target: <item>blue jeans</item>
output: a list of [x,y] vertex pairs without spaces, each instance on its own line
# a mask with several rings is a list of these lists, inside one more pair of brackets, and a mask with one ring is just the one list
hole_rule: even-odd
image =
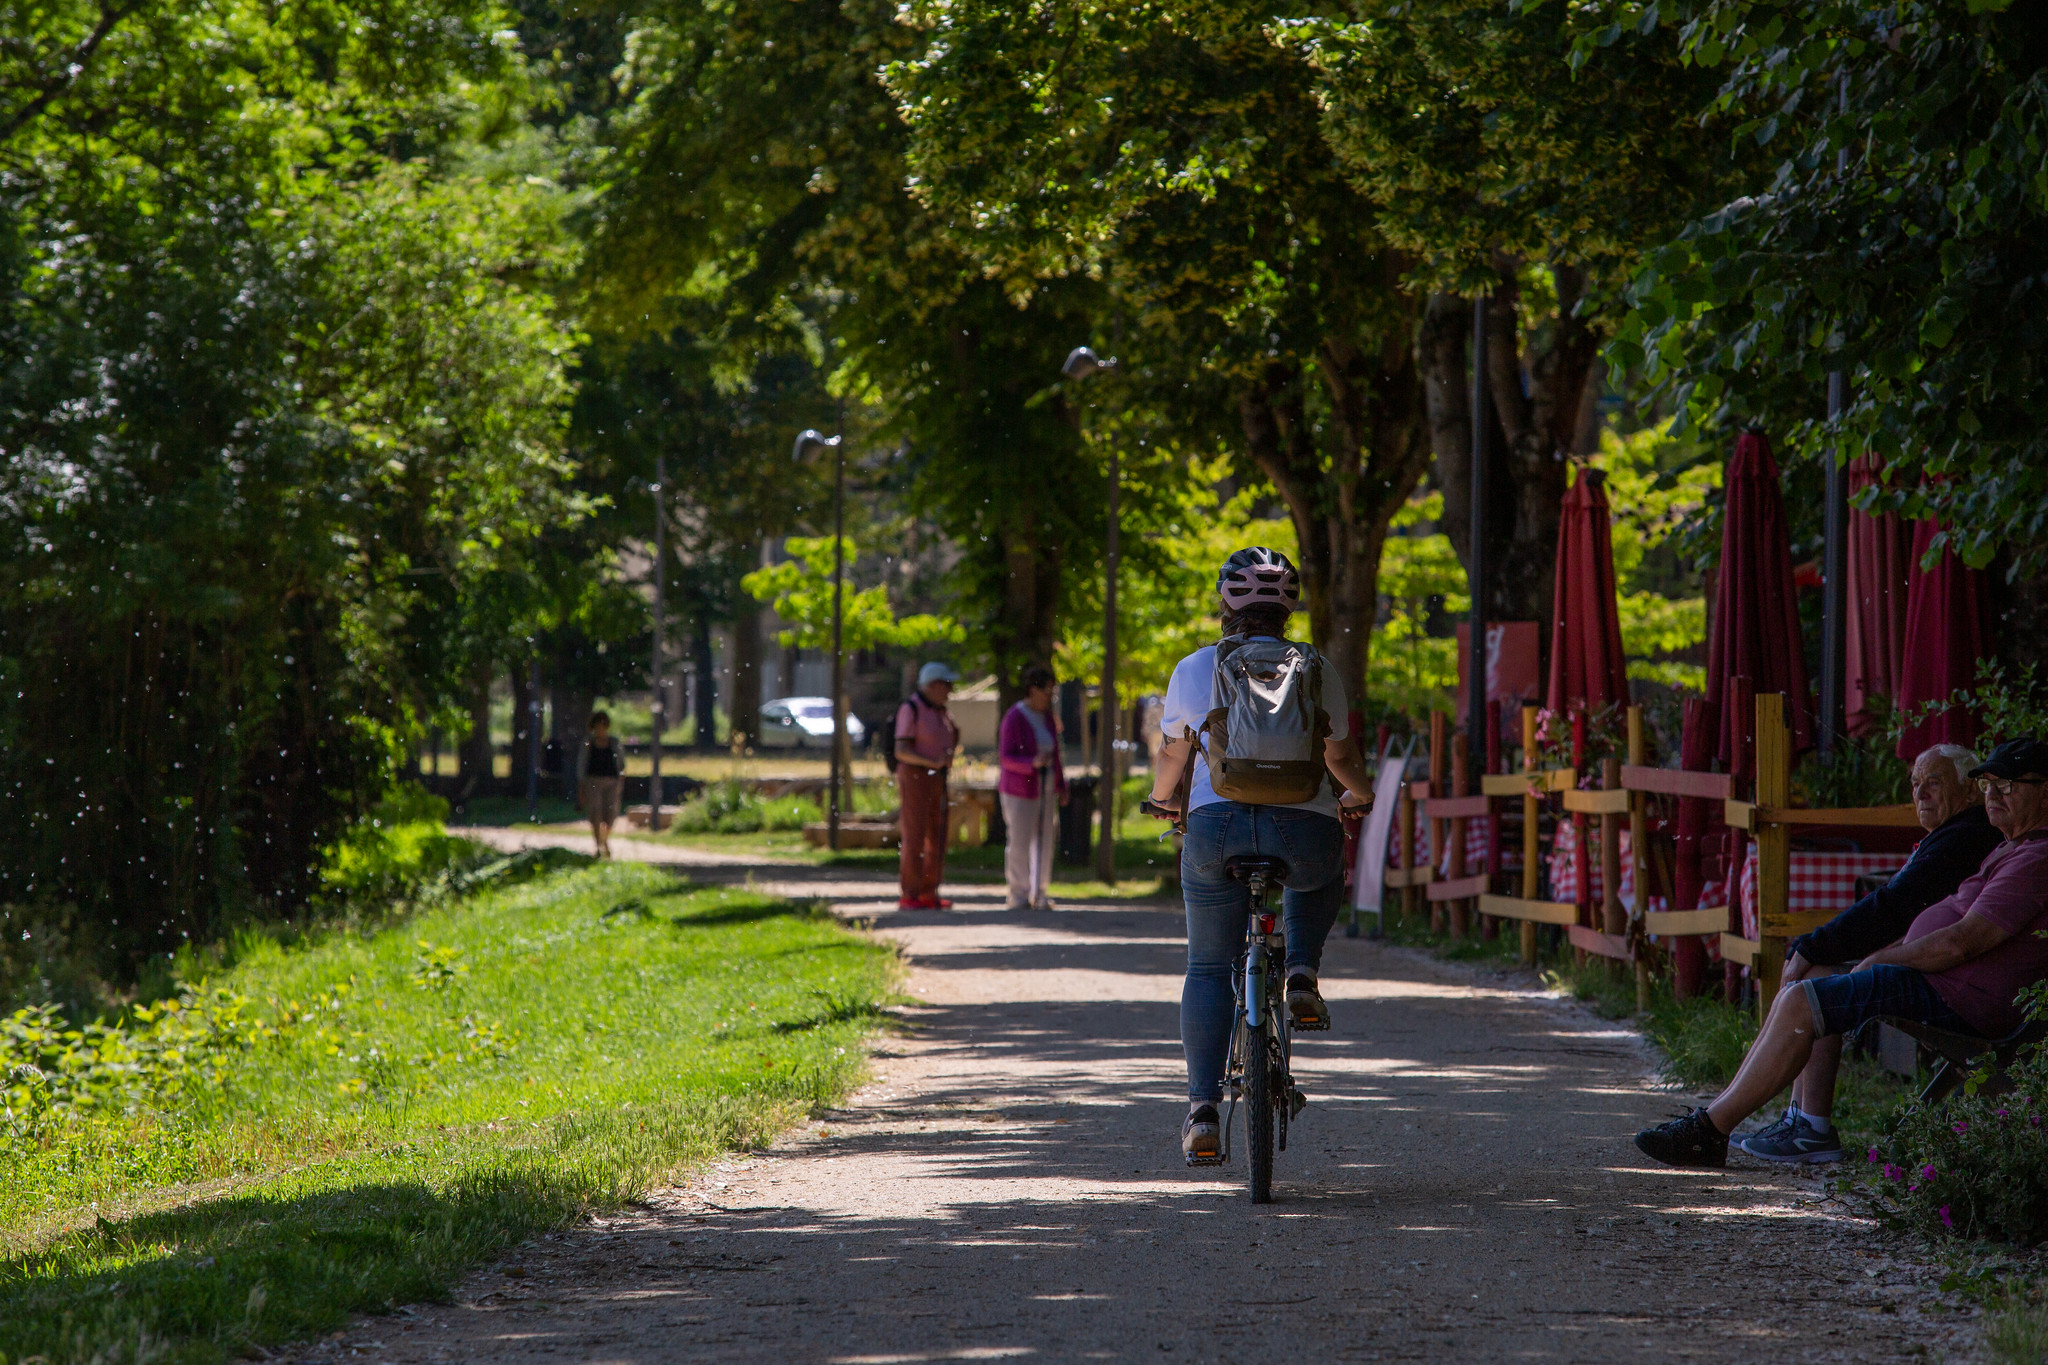
[[1181,1030],[1192,1101],[1219,1101],[1234,1020],[1233,974],[1244,945],[1250,897],[1248,888],[1224,875],[1225,860],[1240,855],[1276,856],[1288,864],[1282,907],[1288,973],[1317,971],[1325,941],[1339,913],[1343,887],[1341,822],[1313,811],[1216,801],[1189,814],[1180,864],[1187,924],[1188,962],[1181,1008]]
[[1962,1019],[1940,996],[1922,971],[1893,964],[1881,964],[1864,970],[1804,980],[1796,984],[1805,991],[1819,1025],[1818,1035],[1823,1037],[1849,1033],[1869,1020],[1887,1016],[1903,1018],[1964,1035],[1978,1035],[1978,1030]]

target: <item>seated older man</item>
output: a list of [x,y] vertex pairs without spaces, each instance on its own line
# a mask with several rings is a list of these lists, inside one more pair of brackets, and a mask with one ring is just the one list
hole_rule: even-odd
[[1983,790],[1987,817],[2005,838],[1958,890],[1918,915],[1900,943],[1868,955],[1852,973],[1803,980],[1778,995],[1760,1034],[1729,1086],[1709,1105],[1635,1136],[1642,1152],[1671,1166],[1712,1168],[1725,1165],[1730,1133],[1803,1071],[1819,1038],[1837,1037],[1876,1017],[1901,1017],[1989,1039],[2016,1030],[2022,1018],[2015,996],[2048,973],[2048,908],[2048,745],[2028,738],[2002,744],[1970,774]]
[[[1950,895],[1979,868],[2003,837],[1985,814],[1976,784],[1968,777],[1977,757],[1961,746],[1946,743],[1924,751],[1912,766],[1911,777],[1915,813],[1927,835],[1891,879],[1823,926],[1790,942],[1783,977],[1784,984],[1833,975],[1904,936],[1918,913]],[[1799,1163],[1831,1162],[1842,1158],[1842,1144],[1830,1121],[1843,1040],[1835,1036],[1817,1039],[1807,1064],[1793,1084],[1791,1100],[1781,1119],[1737,1142],[1743,1150],[1768,1161]]]

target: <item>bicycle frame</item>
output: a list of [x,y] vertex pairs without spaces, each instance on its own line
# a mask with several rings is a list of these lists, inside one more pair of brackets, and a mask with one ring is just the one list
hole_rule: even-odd
[[1244,1093],[1246,1068],[1252,1047],[1271,1047],[1277,1052],[1283,1099],[1275,1107],[1277,1149],[1285,1152],[1287,1129],[1295,1106],[1290,1102],[1295,1092],[1291,1069],[1291,1024],[1283,1005],[1282,975],[1285,958],[1284,934],[1278,930],[1277,915],[1265,905],[1266,886],[1262,877],[1252,879],[1245,948],[1233,980],[1236,1020],[1224,1084],[1229,1094],[1229,1108],[1222,1125],[1222,1161],[1229,1162],[1236,1107]]

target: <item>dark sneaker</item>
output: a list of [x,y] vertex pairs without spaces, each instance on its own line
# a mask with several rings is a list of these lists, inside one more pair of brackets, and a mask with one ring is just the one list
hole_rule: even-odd
[[1327,1031],[1330,1027],[1330,1017],[1326,1004],[1318,991],[1316,981],[1305,974],[1295,974],[1287,981],[1286,996],[1293,1027],[1296,1031]]
[[1645,1154],[1667,1165],[1692,1168],[1720,1168],[1726,1165],[1728,1137],[1716,1130],[1703,1106],[1660,1126],[1643,1130],[1634,1137],[1635,1145]]
[[1182,1133],[1183,1158],[1189,1166],[1217,1165],[1222,1163],[1220,1115],[1214,1105],[1203,1105],[1189,1113],[1184,1121]]
[[1823,1136],[1803,1118],[1788,1117],[1741,1140],[1737,1145],[1749,1154],[1768,1161],[1784,1163],[1813,1164],[1840,1161],[1844,1155],[1839,1132],[1832,1130]]

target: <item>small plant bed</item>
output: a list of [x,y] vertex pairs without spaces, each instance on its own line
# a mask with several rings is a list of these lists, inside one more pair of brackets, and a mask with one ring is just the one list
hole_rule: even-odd
[[352,1314],[445,1295],[460,1273],[528,1236],[622,1203],[721,1151],[762,1143],[805,1112],[838,1101],[863,1074],[863,1040],[882,1022],[898,972],[893,954],[814,908],[747,891],[698,889],[646,865],[618,863],[544,874],[524,885],[483,892],[367,934],[337,933],[287,948],[267,939],[235,944],[232,967],[120,1022],[73,1032],[51,1011],[21,1011],[0,1026],[0,1358],[215,1361],[333,1329]]

